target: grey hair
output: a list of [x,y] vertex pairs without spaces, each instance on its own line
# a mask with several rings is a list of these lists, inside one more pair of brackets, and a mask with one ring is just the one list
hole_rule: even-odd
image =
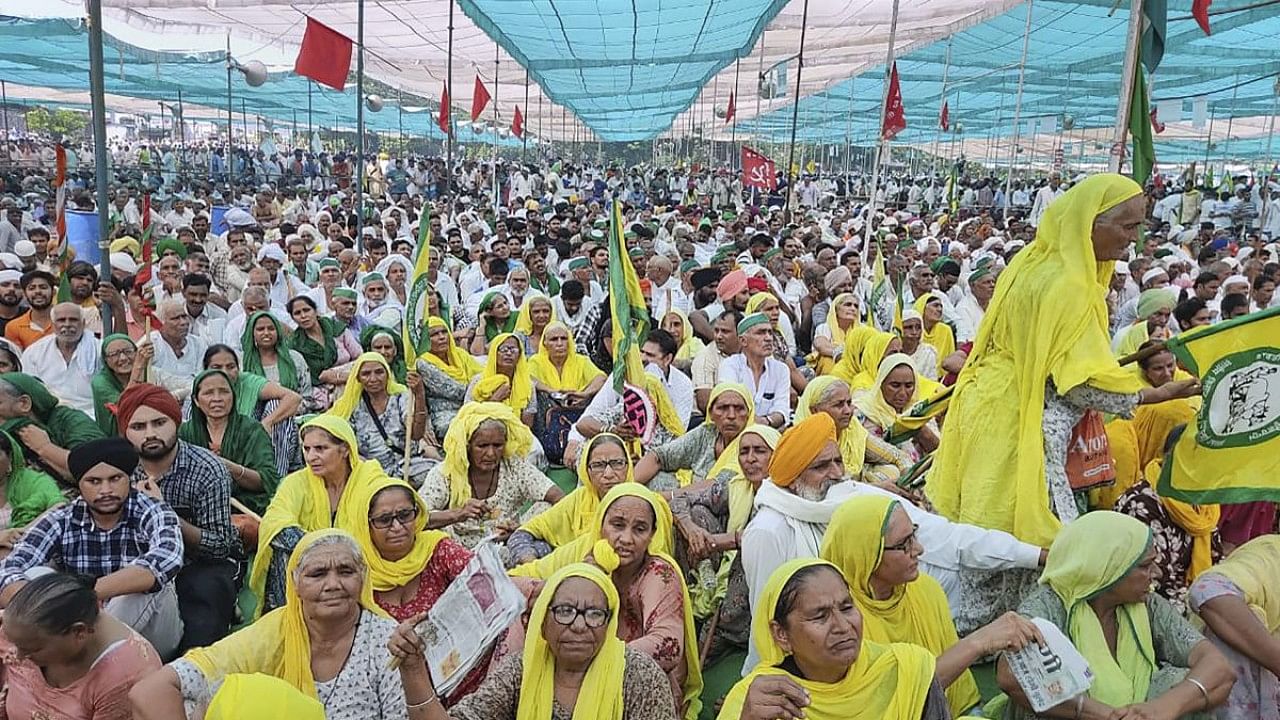
[[490,418],[481,422],[472,433],[472,437],[481,430],[497,428],[501,430],[506,437],[507,433],[507,429],[506,425],[502,420]]
[[156,314],[163,320],[168,320],[179,315],[186,313],[186,306],[184,300],[175,297],[163,300],[158,304]]
[[344,532],[332,533],[318,539],[302,551],[297,560],[297,564],[293,574],[295,584],[307,564],[309,557],[315,552],[328,547],[339,546],[349,551],[362,575],[367,575],[367,565],[363,553],[355,539],[350,535]]
[[257,301],[269,301],[269,294],[267,289],[257,286],[248,286],[243,290],[241,297],[242,302],[247,299],[251,299]]
[[0,393],[9,398],[16,399],[22,397],[25,393],[20,390],[13,384],[6,380],[0,379]]
[[836,379],[822,391],[812,404],[817,405],[822,405],[830,402],[833,398],[836,391],[842,388],[849,392],[849,386],[844,380]]

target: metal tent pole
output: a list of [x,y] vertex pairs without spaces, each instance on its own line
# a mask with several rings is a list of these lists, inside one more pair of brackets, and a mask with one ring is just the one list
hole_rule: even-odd
[[[804,0],[802,11],[802,19],[795,87],[788,156],[787,171],[788,182],[787,193],[784,198],[783,215],[784,219],[788,221],[796,177],[793,167],[794,161],[801,82],[804,63],[804,48],[807,26],[808,0]],[[896,15],[897,0],[895,0],[895,13]]]
[[[448,21],[446,92],[451,106],[453,101],[452,82],[454,26],[454,16],[455,4],[454,0],[450,0]],[[449,116],[449,128],[446,134],[446,194],[451,196],[452,190],[454,133],[453,129],[454,125],[451,110]],[[446,112],[443,107],[440,112]]]
[[[526,120],[522,119],[521,136],[522,143],[520,160],[522,165],[525,161],[525,157],[527,148],[527,138],[528,134],[527,129],[522,126]],[[524,100],[523,107],[526,114],[529,110],[528,102],[529,86],[529,74],[526,68],[524,88]]]
[[872,232],[872,223],[876,209],[876,201],[882,166],[888,164],[892,152],[883,138],[883,124],[889,98],[891,74],[894,63],[894,49],[899,11],[899,0],[893,0],[890,33],[884,73],[884,84],[878,117],[881,126],[876,129],[877,149],[873,169],[872,182],[870,186],[865,223],[864,243],[862,256],[867,258]]
[[1006,181],[1005,194],[1006,201],[1010,197],[1012,181],[1017,161],[1017,154],[1019,147],[1020,133],[1021,105],[1023,94],[1026,64],[1034,5],[1034,0],[1028,0],[1026,8],[1026,21],[1024,31],[1022,54],[1019,69],[1019,75],[1014,113],[1014,139]]
[[[100,278],[111,278],[111,269],[109,249],[110,243],[108,221],[109,204],[108,189],[108,158],[106,141],[105,72],[104,66],[101,0],[88,0],[89,20],[89,44],[91,97],[95,168],[95,182],[100,258]],[[112,318],[109,306],[102,304],[101,309],[104,336],[112,331]],[[67,242],[66,238],[59,238],[59,242]]]
[[234,152],[233,131],[233,112],[232,79],[233,61],[231,50],[230,32],[228,30],[226,38],[226,58],[227,120],[227,150],[224,164],[226,175],[228,194],[230,199],[232,191],[234,166],[233,159]]
[[364,97],[363,90],[365,49],[364,44],[364,15],[365,5],[364,0],[357,0],[357,95],[356,99],[357,107],[357,180],[354,203],[357,215],[356,231],[357,235],[357,245],[362,253],[364,248],[363,231],[364,220],[365,144]]
[[7,88],[4,80],[0,78],[0,112],[3,116],[3,127],[5,134],[4,152],[6,161],[11,160],[9,147],[10,133],[7,102]]

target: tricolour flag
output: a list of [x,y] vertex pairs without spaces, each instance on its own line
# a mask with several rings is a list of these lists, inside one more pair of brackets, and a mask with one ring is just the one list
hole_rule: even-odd
[[608,244],[609,268],[609,299],[611,315],[614,361],[612,379],[614,390],[621,394],[625,383],[644,388],[644,368],[639,349],[651,326],[651,322],[637,274],[630,258],[625,240],[620,199],[614,198],[612,204]]
[[1280,473],[1276,462],[1280,455],[1280,308],[1273,308],[1176,336],[1165,343],[1184,367],[1201,379],[1204,398],[1193,428],[1189,424],[1165,459],[1158,485],[1158,494],[1193,504],[1221,504],[1257,501],[1280,502]]
[[417,359],[430,348],[427,333],[427,323],[429,316],[430,285],[429,280],[429,264],[432,236],[430,229],[429,215],[425,207],[419,218],[419,231],[413,259],[414,269],[408,285],[406,309],[403,316],[402,339],[406,364],[410,368],[415,368]]
[[66,181],[67,177],[67,159],[66,150],[59,142],[55,147],[55,210],[56,216],[55,227],[57,235],[57,247],[48,251],[48,256],[57,258],[60,280],[57,296],[57,302],[65,302],[71,299],[69,280],[66,271],[71,261],[70,245],[67,235],[67,227],[65,219],[67,194]]
[[295,73],[312,79],[336,90],[343,92],[350,68],[353,43],[354,41],[311,17],[307,17],[307,23],[299,53],[295,62]]

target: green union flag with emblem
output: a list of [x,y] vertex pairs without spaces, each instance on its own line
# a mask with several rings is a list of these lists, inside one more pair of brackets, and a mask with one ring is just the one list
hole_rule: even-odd
[[415,368],[417,359],[430,348],[427,333],[428,310],[430,294],[429,269],[432,235],[430,231],[429,215],[425,208],[419,219],[419,233],[418,242],[414,252],[414,270],[409,283],[406,307],[403,317],[402,334],[402,344],[406,363],[409,368]]
[[620,200],[616,198],[612,202],[612,207],[608,245],[609,269],[609,299],[611,315],[614,365],[612,375],[613,386],[616,391],[622,392],[624,382],[643,387],[644,366],[638,349],[647,335],[651,325],[639,279],[631,260],[626,246]]
[[1255,501],[1280,501],[1280,308],[1273,308],[1176,336],[1166,343],[1180,363],[1201,380],[1204,400],[1193,427],[1189,424],[1165,459],[1158,485],[1159,495],[1195,504],[1236,503]]

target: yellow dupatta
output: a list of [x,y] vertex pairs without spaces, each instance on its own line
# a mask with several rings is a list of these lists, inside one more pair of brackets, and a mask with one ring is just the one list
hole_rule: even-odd
[[867,325],[858,324],[846,331],[843,351],[841,357],[831,369],[830,374],[850,384],[862,369],[860,362],[862,348],[868,340],[879,331]]
[[408,388],[398,382],[385,358],[381,353],[370,351],[362,354],[354,361],[342,392],[335,401],[328,413],[349,421],[352,415],[361,402],[363,387],[358,378],[359,372],[364,365],[371,362],[381,365],[387,371],[387,395],[396,395],[408,392]]
[[676,339],[679,345],[675,358],[677,360],[691,360],[705,348],[705,344],[694,335],[692,326],[686,314],[679,309],[671,308],[664,314],[662,321],[673,314],[679,317],[682,323],[682,335]]
[[1066,631],[1073,644],[1086,659],[1095,677],[1088,696],[1116,708],[1145,701],[1156,662],[1148,611],[1144,602],[1125,604],[1116,609],[1118,628],[1116,654],[1110,651],[1099,620],[1088,601],[1103,593],[1129,573],[1143,558],[1151,543],[1151,529],[1135,518],[1109,511],[1094,511],[1081,516],[1061,529],[1050,547],[1040,582],[1049,586],[1063,602],[1068,618]]
[[1105,430],[1113,461],[1116,477],[1114,484],[1088,490],[1090,508],[1112,510],[1120,496],[1141,479],[1143,467],[1139,459],[1138,437],[1132,420],[1116,417],[1105,423]]
[[[268,613],[252,624],[209,646],[188,651],[184,658],[196,666],[211,684],[229,674],[261,672],[280,678],[309,697],[317,697],[314,679],[311,670],[311,653],[310,640],[294,578],[300,559],[308,548],[324,538],[345,537],[355,542],[345,531],[337,529],[323,529],[309,532],[299,541],[290,559],[286,573],[286,604]],[[388,615],[373,601],[372,588],[367,575],[363,581],[359,603],[362,608],[383,617]]]
[[481,424],[491,420],[501,422],[506,431],[506,442],[503,460],[527,455],[531,450],[534,439],[530,430],[520,420],[514,409],[504,403],[474,402],[463,405],[451,423],[443,441],[444,459],[441,463],[441,471],[449,481],[449,510],[461,507],[473,497],[469,475],[469,441]]
[[686,674],[683,689],[683,703],[687,720],[696,720],[701,706],[699,698],[703,686],[697,636],[694,625],[693,608],[684,574],[671,555],[673,551],[673,520],[668,504],[664,498],[638,483],[624,482],[611,489],[601,500],[590,532],[555,550],[548,556],[512,569],[510,575],[548,580],[572,565],[590,559],[607,572],[611,572],[618,567],[619,561],[611,546],[602,539],[601,530],[608,508],[621,497],[636,497],[645,500],[653,510],[655,521],[654,530],[647,553],[666,562],[680,582],[683,606],[684,626],[683,650],[686,666]]
[[1212,572],[1222,575],[1239,587],[1244,594],[1246,602],[1262,624],[1274,635],[1280,630],[1280,535],[1262,535],[1240,546],[1229,556],[1212,568]]
[[567,579],[577,577],[589,580],[604,592],[610,612],[603,643],[585,674],[572,715],[574,720],[622,720],[624,715],[622,686],[625,672],[625,643],[619,639],[617,629],[620,610],[620,598],[610,578],[597,567],[584,563],[575,563],[566,566],[548,578],[532,608],[522,657],[523,664],[516,720],[546,720],[551,718],[554,701],[554,679],[555,659],[542,633],[551,602],[559,586]]
[[367,508],[361,508],[355,499],[361,489],[388,479],[378,460],[361,460],[355,434],[349,423],[334,415],[322,414],[304,423],[298,433],[303,438],[310,428],[320,428],[347,445],[352,468],[336,509],[331,514],[329,498],[324,481],[307,466],[283,478],[264,514],[259,529],[259,541],[249,581],[250,588],[258,598],[260,615],[267,575],[274,552],[270,542],[285,528],[297,527],[306,532],[335,528],[350,532],[367,523]]
[[277,720],[282,717],[291,720],[325,720],[324,708],[317,698],[305,695],[279,678],[261,673],[233,673],[225,676],[220,687],[213,697],[204,715],[204,720]]
[[876,387],[875,379],[879,368],[892,342],[897,336],[892,333],[874,330],[872,335],[867,338],[862,345],[859,357],[858,364],[861,369],[849,382],[852,393],[856,394],[860,391]]
[[908,410],[922,398],[931,396],[940,385],[920,375],[912,358],[904,353],[894,353],[883,359],[880,363],[872,384],[854,400],[855,407],[869,420],[888,432],[901,414],[885,400],[882,387],[888,375],[895,369],[902,366],[908,366],[915,376],[915,390],[907,405]]
[[760,662],[730,690],[718,716],[719,720],[738,720],[742,714],[748,689],[757,677],[772,676],[787,677],[804,688],[810,702],[803,709],[806,720],[898,720],[919,718],[935,675],[936,659],[927,649],[904,643],[881,644],[862,639],[859,654],[843,679],[836,683],[822,683],[795,676],[780,667],[787,655],[772,638],[771,625],[783,590],[793,575],[805,568],[816,565],[828,566],[839,573],[839,568],[823,560],[806,558],[787,561],[775,570],[766,584],[758,607],[753,614],[753,632]]
[[[848,331],[840,327],[838,318],[837,309],[844,300],[857,297],[851,293],[840,293],[832,301],[825,318],[825,322],[829,329],[832,345],[839,348],[845,344]],[[818,359],[815,370],[818,375],[827,375],[833,370],[837,363],[836,359],[823,356]],[[860,318],[856,315],[849,328],[850,331],[860,325]]]
[[[581,392],[593,381],[604,374],[589,358],[578,353],[572,332],[565,324],[553,320],[543,331],[543,337],[535,354],[529,358],[529,369],[532,377],[551,390],[561,392]],[[546,334],[555,328],[563,328],[568,334],[568,354],[561,369],[557,370],[545,346]]]
[[529,296],[525,298],[518,313],[513,332],[526,336],[531,336],[534,329],[531,314],[531,307],[534,302],[546,302],[551,312],[549,323],[557,321],[554,306],[546,295],[534,291]]
[[942,361],[956,351],[956,346],[954,332],[951,327],[940,319],[931,330],[926,327],[923,317],[925,308],[930,299],[936,298],[941,302],[942,294],[935,290],[923,295],[915,300],[913,307],[921,316],[922,335],[920,340],[936,349],[938,364],[937,369],[940,377],[945,374],[942,367]]
[[605,438],[610,438],[618,443],[623,449],[627,465],[624,482],[634,482],[633,466],[629,455],[626,451],[627,441],[612,433],[600,433],[588,440],[580,451],[577,466],[579,486],[547,510],[530,519],[521,529],[548,543],[554,548],[562,546],[589,532],[598,511],[600,500],[596,489],[589,479],[587,468],[588,457],[597,443]]
[[430,352],[424,353],[421,358],[442,371],[452,379],[466,386],[474,376],[483,372],[483,368],[470,353],[465,352],[457,347],[452,332],[445,321],[441,318],[433,316],[428,319],[428,332],[433,328],[439,327],[445,329],[448,339],[447,361]]
[[[863,613],[864,639],[878,643],[905,642],[925,647],[937,658],[957,644],[959,640],[945,593],[937,580],[923,573],[911,582],[895,587],[888,599],[876,599],[869,581],[884,556],[885,535],[894,511],[900,507],[899,501],[886,495],[858,495],[839,506],[833,515],[823,539],[820,556],[840,569],[848,580],[852,596]],[[952,714],[958,717],[981,701],[980,693],[971,672],[966,669],[945,691]]]
[[[866,452],[868,433],[855,416],[851,420],[847,428],[839,433],[838,443],[846,473],[849,477],[856,478],[862,473]],[[848,383],[834,376],[818,376],[808,384],[799,399],[793,422],[798,423],[813,414],[813,406],[829,388],[837,382],[845,382],[846,388]]]
[[[474,388],[473,393],[476,399],[483,402],[488,400],[492,393],[503,385],[510,385],[510,394],[502,403],[513,409],[517,413],[524,413],[533,395],[533,385],[528,361],[525,356],[523,343],[514,333],[501,333],[494,338],[490,345],[485,366],[483,370],[481,379]],[[509,378],[498,370],[497,359],[499,346],[509,339],[515,340],[519,347],[519,351],[512,377]]]
[[359,488],[357,496],[352,500],[368,514],[372,509],[373,501],[379,493],[390,488],[403,488],[417,508],[418,514],[414,522],[415,539],[413,548],[404,558],[394,561],[384,559],[373,542],[368,521],[357,526],[350,532],[362,549],[369,571],[369,579],[374,591],[382,592],[405,586],[420,575],[430,560],[439,542],[449,536],[445,532],[426,529],[429,511],[425,503],[412,486],[397,478],[386,478]]
[[737,532],[744,529],[749,519],[755,494],[755,490],[745,476],[739,462],[740,442],[744,435],[753,434],[761,438],[771,449],[775,449],[782,435],[775,429],[766,425],[754,424],[748,426],[724,449],[707,475],[707,479],[715,479],[725,472],[732,473],[727,485],[729,513],[727,532]]
[[1098,215],[1142,194],[1141,186],[1120,175],[1102,173],[1076,184],[1050,206],[1033,242],[1017,254],[1001,277],[949,405],[947,426],[927,480],[926,493],[939,513],[952,520],[1010,532],[1023,541],[1046,548],[1062,525],[1050,509],[1046,488],[1043,425],[1046,384],[1051,379],[1060,394],[1082,385],[1114,393],[1135,393],[1142,387],[1133,373],[1118,366],[1110,351],[1106,296],[1115,263],[1096,261],[1092,245],[1092,226]]

